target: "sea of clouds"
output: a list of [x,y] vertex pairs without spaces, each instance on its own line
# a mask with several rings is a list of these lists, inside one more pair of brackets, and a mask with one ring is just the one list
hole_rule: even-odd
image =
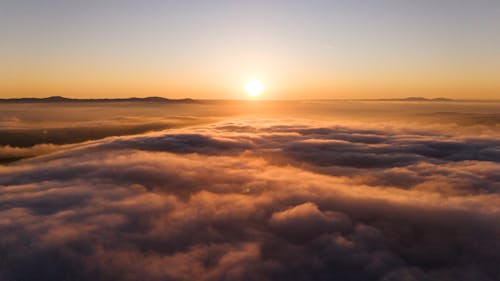
[[465,135],[461,131],[402,125],[322,122],[303,120],[254,119],[227,120],[218,123],[131,136],[113,137],[71,145],[42,145],[31,148],[9,148],[11,154],[44,155],[0,166],[0,280],[131,280],[412,280],[500,280],[500,139],[494,134]]

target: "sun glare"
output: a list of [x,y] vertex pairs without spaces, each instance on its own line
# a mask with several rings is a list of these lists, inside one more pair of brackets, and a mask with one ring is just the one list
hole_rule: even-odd
[[255,98],[260,96],[262,93],[264,89],[264,85],[258,80],[256,79],[252,79],[248,81],[247,81],[244,88],[245,88],[245,91],[249,97]]

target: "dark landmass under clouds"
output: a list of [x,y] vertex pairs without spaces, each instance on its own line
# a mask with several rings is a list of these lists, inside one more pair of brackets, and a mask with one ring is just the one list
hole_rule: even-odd
[[138,124],[128,124],[124,122],[121,124],[97,125],[77,126],[73,127],[20,129],[0,129],[0,133],[2,137],[0,140],[0,145],[7,145],[21,147],[30,147],[40,143],[63,144],[77,143],[85,141],[98,139],[110,136],[116,136],[137,134],[152,131],[157,131],[178,126],[171,122],[165,121],[159,122],[146,122]]
[[[347,103],[261,103],[228,107],[224,104],[177,104],[152,106],[73,104],[31,106],[22,104],[6,105],[0,113],[0,127],[11,136],[10,145],[0,146],[0,155],[13,162],[0,167],[0,280],[98,280],[193,280],[270,281],[275,280],[500,281],[500,133],[498,129],[498,106],[487,104],[407,104],[403,107],[377,102],[367,104]],[[42,125],[67,131],[49,139],[36,138]],[[88,129],[100,127],[104,133],[91,134],[93,139],[78,138]],[[32,138],[35,145],[13,145]],[[144,124],[160,124],[141,133]],[[123,128],[142,128],[130,132]]]

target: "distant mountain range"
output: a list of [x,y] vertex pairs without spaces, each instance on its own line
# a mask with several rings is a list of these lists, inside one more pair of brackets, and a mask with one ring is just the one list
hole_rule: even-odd
[[386,101],[390,102],[394,101],[398,102],[500,102],[500,100],[498,99],[453,99],[441,97],[437,98],[412,97],[408,97],[404,98],[397,98],[375,99],[360,99],[363,101]]
[[[110,98],[88,99],[82,99],[68,98],[60,96],[53,96],[45,98],[12,98],[0,99],[0,103],[72,103],[81,102],[85,103],[98,102],[138,102],[161,103],[191,103],[214,102],[227,102],[232,100],[197,100],[189,98],[179,99],[171,99],[160,97],[149,97],[139,98],[135,97],[127,98]],[[386,101],[390,102],[392,101],[401,102],[500,102],[500,100],[496,99],[492,100],[452,99],[440,97],[438,98],[410,97],[404,98],[371,99],[332,99],[329,101]],[[244,101],[242,100],[233,100],[235,101]]]
[[189,98],[179,99],[169,99],[161,97],[152,97],[138,98],[134,97],[130,98],[121,98],[87,99],[80,99],[68,98],[60,96],[53,96],[45,98],[16,98],[0,99],[0,102],[5,103],[56,103],[79,102],[144,102],[167,103],[197,103],[198,101]]
[[432,99],[421,97],[408,97],[406,98],[401,98],[383,99],[375,99],[378,101],[436,101],[440,102],[451,101],[457,101],[455,100],[441,97],[437,98],[430,98]]

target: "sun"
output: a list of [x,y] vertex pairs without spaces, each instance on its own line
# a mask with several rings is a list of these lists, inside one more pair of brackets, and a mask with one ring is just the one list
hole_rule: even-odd
[[245,89],[245,91],[249,97],[254,98],[259,97],[262,93],[264,90],[264,85],[257,79],[252,79],[246,82],[244,87]]

